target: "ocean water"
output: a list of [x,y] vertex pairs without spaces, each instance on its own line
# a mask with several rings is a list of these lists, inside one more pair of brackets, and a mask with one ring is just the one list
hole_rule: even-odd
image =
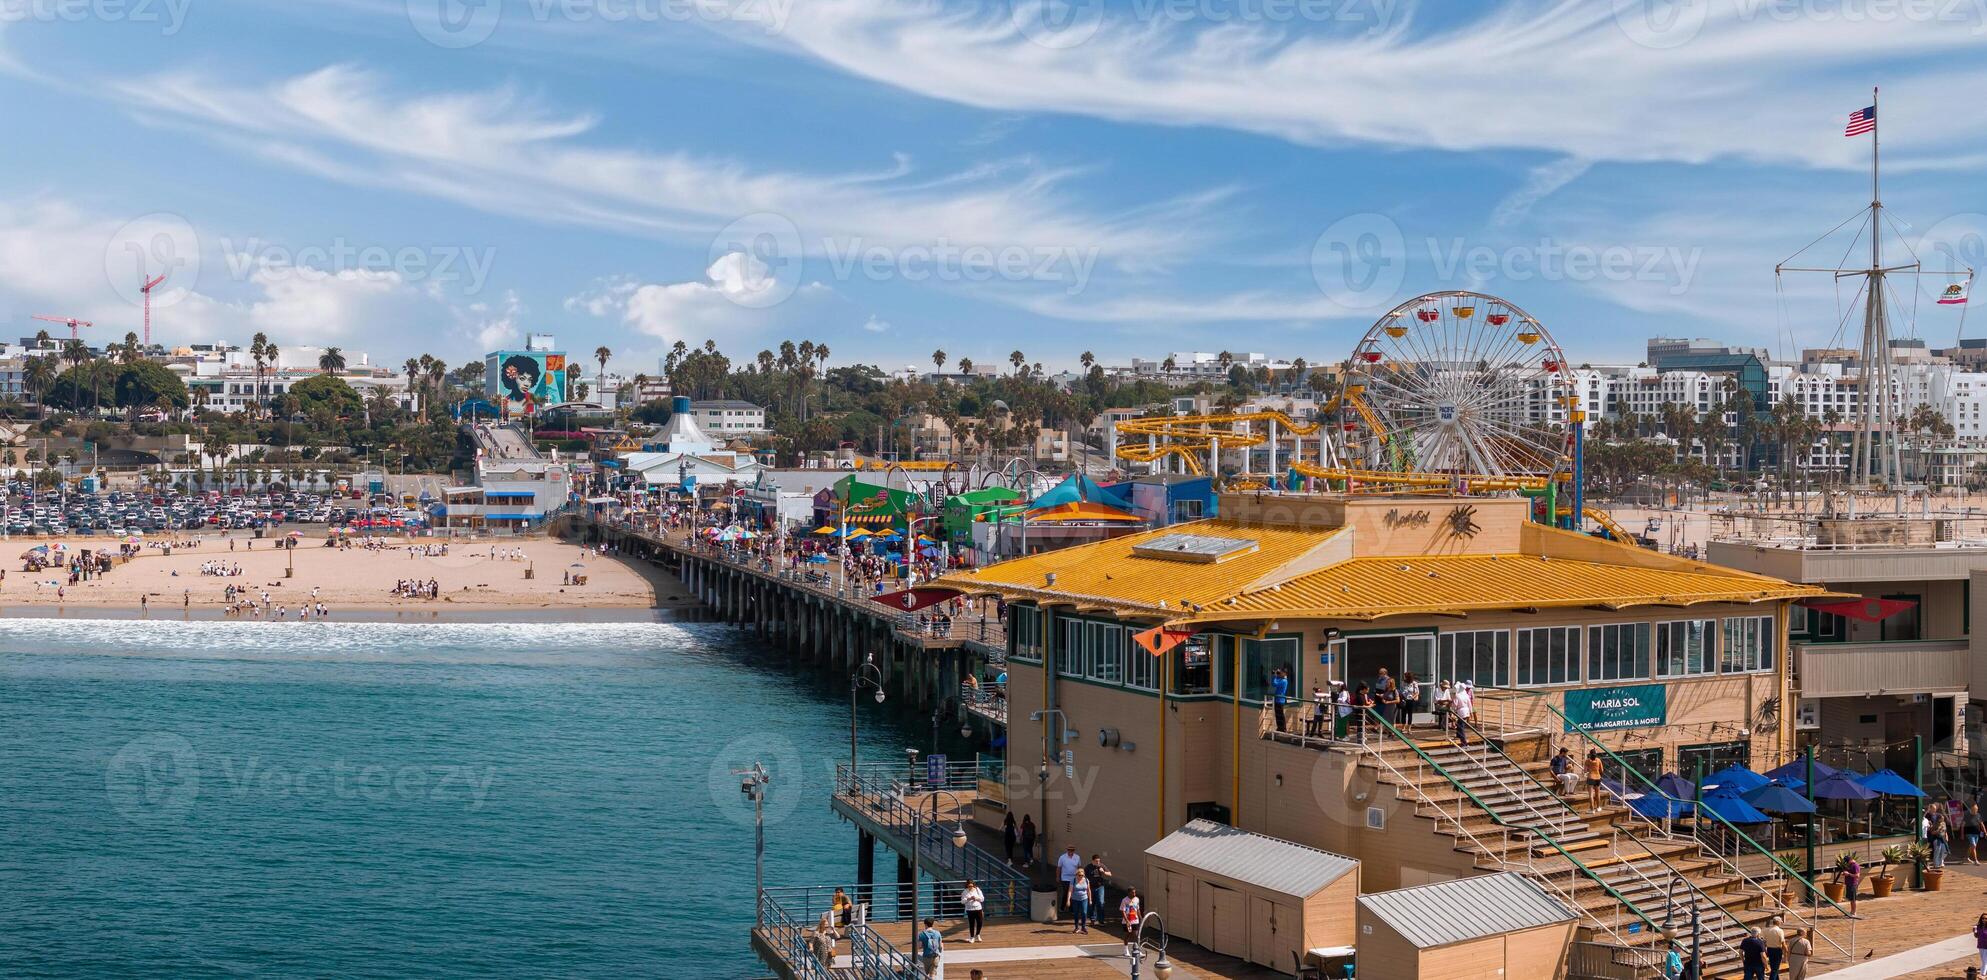
[[[852,880],[856,834],[826,807],[833,763],[847,754],[847,686],[790,669],[725,625],[692,623],[473,624],[175,622],[0,619],[0,976],[542,976],[732,978],[767,975],[747,947],[753,908],[753,816],[731,771],[758,760],[774,774],[766,809],[768,884],[811,884]],[[864,759],[896,758],[929,739],[929,719],[901,722],[865,696],[859,708]]]

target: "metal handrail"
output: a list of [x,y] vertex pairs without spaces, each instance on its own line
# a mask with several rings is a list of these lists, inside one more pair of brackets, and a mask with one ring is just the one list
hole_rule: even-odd
[[[1499,827],[1531,834],[1557,851],[1575,869],[1616,900],[1619,906],[1631,912],[1652,930],[1659,930],[1657,924],[1635,904],[1563,847],[1556,839],[1541,828],[1515,825],[1504,819],[1455,776],[1433,760],[1418,744],[1401,732],[1372,707],[1362,709],[1372,715],[1381,727],[1413,751],[1425,764],[1468,798]],[[1620,942],[1620,935],[1594,917],[1588,916]],[[1368,745],[1368,751],[1376,758],[1382,758],[1377,750]],[[1499,861],[1509,861],[1500,856]],[[1530,851],[1527,847],[1528,862]],[[1535,866],[1531,869],[1537,874]]]
[[[919,863],[928,863],[945,869],[957,878],[977,880],[991,897],[997,890],[1008,896],[1027,896],[1030,889],[1028,878],[999,857],[969,842],[956,846],[950,832],[941,821],[927,819],[905,803],[896,791],[902,785],[887,781],[881,784],[859,771],[851,772],[847,763],[837,763],[835,794],[860,799],[873,818],[891,830],[908,835],[916,832],[916,838],[910,842]],[[972,774],[961,781],[977,785],[978,766],[976,762],[958,764]]]
[[[840,889],[851,902],[868,905],[867,922],[902,922],[911,904],[910,884],[897,882],[863,885],[845,884],[768,887],[765,891],[779,901],[782,907],[803,921],[816,921],[822,913],[833,913],[835,892]],[[953,879],[937,881],[920,881],[916,887],[917,907],[926,914],[960,911],[960,896],[967,880],[981,885],[985,901],[984,911],[989,918],[1025,918],[1029,912],[1029,896],[1025,893],[1013,895],[997,892],[989,893],[980,879]],[[955,915],[940,914],[945,918],[959,918]]]
[[[1839,904],[1828,898],[1825,892],[1713,809],[1701,805],[1694,808],[1694,814],[1707,815],[1782,871],[1788,880],[1801,882],[1812,897],[1841,913],[1850,924],[1850,943],[1846,949],[1818,927],[1819,918],[1809,920],[1776,893],[1765,888],[1738,866],[1736,858],[1728,858],[1719,850],[1704,847],[1700,838],[1699,843],[1704,852],[1714,857],[1732,876],[1742,879],[1766,895],[1769,901],[1844,955],[1853,955],[1856,946],[1854,918]],[[1531,698],[1560,720],[1567,732],[1578,736],[1621,768],[1625,775],[1641,782],[1649,792],[1665,795],[1652,781],[1617,755],[1583,726],[1575,724],[1546,698],[1536,692],[1510,691],[1511,698]]]
[[766,934],[768,943],[782,958],[797,980],[834,980],[831,965],[822,963],[809,944],[804,931],[772,895],[762,890],[759,896],[762,926],[761,930]]

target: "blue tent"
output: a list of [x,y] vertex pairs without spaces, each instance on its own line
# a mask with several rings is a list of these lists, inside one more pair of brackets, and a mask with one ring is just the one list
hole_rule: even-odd
[[1743,794],[1743,799],[1759,810],[1780,813],[1815,813],[1814,804],[1788,786],[1776,782]]
[[[1771,779],[1790,779],[1804,781],[1809,777],[1806,759],[1797,759],[1768,771],[1764,774]],[[1838,771],[1817,760],[1813,764],[1813,776],[1818,781]]]
[[1845,770],[1839,770],[1824,778],[1818,779],[1810,789],[1810,796],[1819,799],[1852,800],[1867,800],[1876,798],[1880,795],[1877,791],[1863,785],[1855,775]]
[[1708,810],[1730,823],[1737,824],[1764,823],[1771,819],[1748,802],[1735,791],[1719,790],[1706,793],[1699,802]]
[[1882,795],[1889,796],[1923,797],[1927,795],[1923,790],[1906,780],[1890,769],[1883,769],[1857,780],[1866,788]]
[[1128,501],[1082,474],[1072,474],[1061,483],[1030,502],[1028,506],[1033,509],[1083,501],[1099,503],[1120,509],[1129,510],[1131,505]]
[[1707,789],[1732,790],[1743,793],[1768,785],[1769,779],[1742,766],[1734,765],[1709,776],[1704,780],[1704,785]]

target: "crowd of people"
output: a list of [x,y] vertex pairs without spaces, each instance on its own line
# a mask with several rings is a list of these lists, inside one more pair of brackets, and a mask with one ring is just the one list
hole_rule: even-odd
[[439,597],[440,588],[437,580],[431,578],[425,581],[414,579],[405,579],[397,581],[392,591],[393,595],[404,598],[425,599],[431,600]]
[[244,572],[239,564],[218,560],[209,560],[201,564],[198,570],[200,575],[222,577],[240,577]]

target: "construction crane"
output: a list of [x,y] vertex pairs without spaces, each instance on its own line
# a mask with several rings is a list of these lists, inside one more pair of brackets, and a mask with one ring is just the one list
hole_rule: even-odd
[[80,328],[94,326],[93,322],[75,318],[36,314],[32,318],[34,319],[66,325],[71,330],[71,339],[78,339]]
[[142,283],[141,288],[141,293],[143,297],[143,342],[148,348],[151,343],[151,328],[150,299],[153,289],[166,278],[167,273],[162,273]]

